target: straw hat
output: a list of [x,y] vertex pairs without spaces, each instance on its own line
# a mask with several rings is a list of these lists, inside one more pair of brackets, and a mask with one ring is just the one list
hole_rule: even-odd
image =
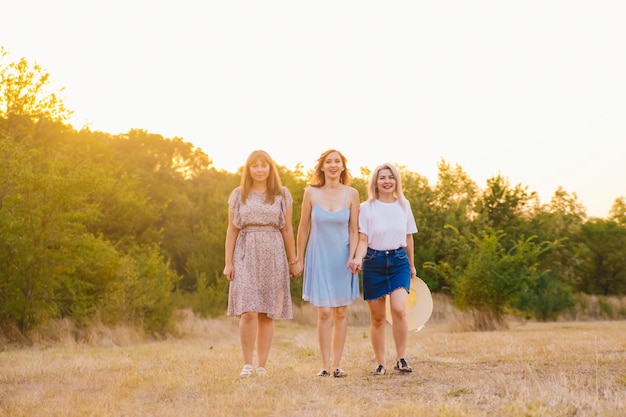
[[[433,303],[431,293],[425,282],[418,277],[411,279],[410,290],[406,303],[406,314],[409,331],[418,331],[422,329],[431,316],[433,308]],[[386,319],[391,325],[392,323],[390,304],[390,297],[386,297]]]

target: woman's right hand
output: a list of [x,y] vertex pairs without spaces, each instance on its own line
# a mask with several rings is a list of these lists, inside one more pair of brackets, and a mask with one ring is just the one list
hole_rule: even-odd
[[223,273],[226,278],[228,281],[232,281],[234,277],[234,268],[232,264],[232,263],[226,265]]

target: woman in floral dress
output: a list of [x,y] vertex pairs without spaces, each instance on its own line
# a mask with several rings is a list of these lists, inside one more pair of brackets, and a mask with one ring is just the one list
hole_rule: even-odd
[[296,255],[294,233],[292,223],[292,197],[288,189],[282,185],[274,162],[265,151],[257,150],[250,154],[244,167],[240,186],[234,189],[229,198],[229,221],[225,242],[225,262],[224,275],[230,282],[227,315],[239,317],[239,334],[244,363],[240,377],[247,377],[253,374],[253,356],[256,343],[258,365],[255,372],[260,375],[266,375],[266,363],[272,343],[274,319],[289,319],[293,317],[290,289],[290,276],[295,277]]

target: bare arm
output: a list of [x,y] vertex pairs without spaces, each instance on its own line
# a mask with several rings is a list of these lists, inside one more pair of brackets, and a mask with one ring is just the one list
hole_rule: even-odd
[[352,187],[350,190],[350,208],[349,231],[349,256],[347,264],[347,268],[353,269],[350,263],[356,253],[359,241],[358,220],[360,203],[358,191]]
[[239,229],[233,224],[234,213],[229,208],[229,213],[228,218],[229,222],[226,234],[225,245],[225,267],[223,273],[228,280],[232,281],[234,277],[233,255],[236,241],[239,233]]
[[293,212],[293,204],[288,204],[286,211],[285,222],[285,226],[281,230],[289,264],[290,275],[293,277],[295,276],[295,264],[291,264],[296,260],[296,251],[294,233],[292,222]]
[[361,233],[359,233],[359,239],[356,251],[353,258],[349,261],[348,266],[352,270],[353,274],[360,270],[362,265],[362,261],[364,257],[367,252],[368,242],[368,235]]
[[407,234],[406,237],[406,249],[407,255],[409,259],[411,272],[411,278],[415,277],[416,275],[416,269],[414,261],[414,244],[413,235],[411,234]]
[[297,245],[296,249],[297,255],[297,266],[296,271],[299,276],[303,269],[303,262],[306,248],[310,232],[311,223],[312,201],[312,193],[310,188],[307,188],[304,193],[301,209],[301,214],[297,234]]

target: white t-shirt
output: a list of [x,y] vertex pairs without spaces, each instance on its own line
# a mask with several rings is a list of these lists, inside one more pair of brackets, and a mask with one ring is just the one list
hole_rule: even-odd
[[392,250],[402,247],[406,247],[406,236],[409,234],[417,233],[417,226],[409,202],[405,201],[404,207],[397,199],[394,203],[384,203],[377,200],[363,202],[360,208],[359,217],[359,232],[368,235],[368,247],[377,250]]

